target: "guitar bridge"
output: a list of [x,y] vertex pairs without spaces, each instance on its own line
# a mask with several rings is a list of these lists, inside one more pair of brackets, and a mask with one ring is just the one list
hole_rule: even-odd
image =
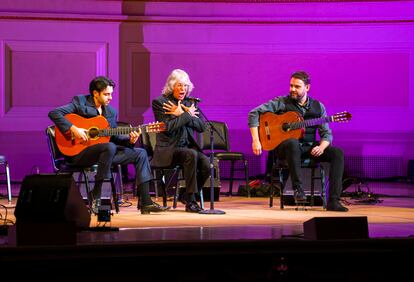
[[268,140],[270,140],[270,131],[269,126],[267,120],[265,123],[265,131],[267,139]]

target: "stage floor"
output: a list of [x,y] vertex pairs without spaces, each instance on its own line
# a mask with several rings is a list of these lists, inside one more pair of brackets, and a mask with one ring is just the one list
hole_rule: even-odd
[[[366,216],[368,220],[370,238],[384,238],[409,237],[414,235],[414,184],[408,183],[392,183],[377,182],[369,184],[369,190],[379,201],[364,201],[358,197],[352,197],[343,198],[344,204],[350,209],[347,213],[325,211],[321,206],[308,207],[304,210],[295,210],[295,206],[286,206],[282,211],[279,207],[279,198],[275,198],[274,206],[270,208],[268,198],[257,197],[251,198],[235,196],[230,197],[223,195],[214,204],[214,209],[225,211],[223,215],[186,213],[183,205],[179,202],[176,209],[161,213],[153,213],[149,215],[141,215],[136,208],[136,199],[130,194],[126,193],[118,214],[114,213],[110,222],[105,226],[118,227],[119,231],[98,232],[90,231],[79,232],[77,236],[77,244],[81,245],[96,244],[112,244],[171,241],[246,240],[257,240],[278,239],[290,237],[297,238],[303,238],[303,223],[315,217],[345,217]],[[14,221],[13,208],[17,198],[13,198],[13,203],[8,209],[7,219]],[[97,222],[97,218],[93,215],[90,227],[102,226],[103,224]],[[0,236],[0,245],[7,246],[7,238]],[[205,202],[205,209],[211,209],[211,202]],[[6,199],[0,199],[0,203],[8,207]],[[347,189],[353,196],[354,186]],[[4,208],[1,212],[4,220]],[[173,206],[170,200],[167,205]],[[221,192],[226,192],[225,187]]]

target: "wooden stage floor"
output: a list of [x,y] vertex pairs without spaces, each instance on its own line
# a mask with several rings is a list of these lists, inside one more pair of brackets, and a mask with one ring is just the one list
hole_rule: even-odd
[[[409,237],[414,235],[414,184],[398,183],[371,183],[370,189],[373,194],[378,196],[379,202],[364,202],[356,198],[344,198],[344,205],[349,208],[349,212],[344,213],[326,211],[320,206],[309,207],[305,210],[295,210],[295,206],[286,206],[282,211],[279,207],[279,198],[275,198],[274,206],[269,209],[269,198],[255,197],[248,198],[236,196],[230,197],[223,195],[214,204],[214,208],[226,212],[222,215],[200,214],[188,213],[184,211],[184,206],[179,202],[176,209],[161,213],[153,213],[149,215],[141,215],[136,208],[136,198],[129,194],[125,195],[118,214],[114,213],[111,218],[111,222],[105,225],[119,228],[118,232],[111,232],[111,236],[98,232],[94,236],[92,231],[78,232],[78,244],[106,244],[133,243],[153,241],[198,240],[237,240],[260,239],[278,239],[291,236],[300,238],[303,234],[303,223],[315,217],[343,217],[366,216],[368,220],[370,238]],[[14,222],[13,207],[17,199],[13,197],[13,203],[8,209],[8,219]],[[93,227],[98,226],[97,218],[93,215],[90,226]],[[0,245],[7,245],[7,239],[0,237]],[[211,209],[211,202],[205,202],[205,209]],[[8,206],[6,199],[0,199],[0,204]],[[4,210],[0,210],[3,220],[5,216]],[[170,200],[167,205],[173,206]]]
[[[187,213],[182,205],[178,205],[177,209],[161,213],[154,213],[150,215],[141,215],[136,208],[136,203],[133,198],[131,207],[120,207],[120,213],[112,215],[111,226],[120,228],[119,236],[115,241],[119,243],[124,242],[174,240],[235,240],[258,239],[278,239],[288,236],[301,236],[303,232],[303,222],[316,217],[343,217],[368,216],[369,232],[370,238],[394,237],[406,237],[414,235],[414,199],[408,198],[382,198],[383,203],[371,204],[355,204],[347,205],[349,212],[345,213],[324,211],[321,206],[309,207],[305,210],[296,211],[294,206],[286,206],[284,210],[280,210],[278,200],[275,201],[275,207],[269,208],[267,198],[260,198],[230,197],[222,196],[219,201],[214,203],[214,208],[226,212],[222,215],[211,215]],[[79,235],[79,243],[83,244],[96,243],[91,237]],[[99,243],[112,243],[113,237],[103,236]],[[91,226],[97,226],[96,217],[92,217]],[[206,202],[206,209],[210,209],[210,203]]]
[[[179,202],[176,209],[161,213],[152,213],[148,215],[141,215],[136,208],[136,198],[129,194],[125,194],[119,213],[114,213],[111,217],[111,222],[105,225],[119,228],[119,232],[113,232],[112,236],[100,233],[91,237],[91,231],[78,233],[78,244],[94,244],[168,240],[229,240],[252,239],[278,239],[288,236],[300,237],[303,233],[303,222],[316,217],[341,217],[366,216],[368,220],[370,238],[398,237],[408,237],[414,235],[414,184],[388,183],[373,183],[372,194],[378,195],[379,203],[362,201],[357,198],[343,198],[344,204],[350,209],[347,213],[325,211],[321,206],[308,207],[304,210],[295,210],[295,206],[286,206],[282,211],[279,207],[279,198],[275,198],[274,206],[269,209],[269,199],[260,197],[245,197],[220,195],[219,201],[214,202],[214,209],[225,211],[224,215],[186,213],[183,205]],[[13,202],[8,211],[8,219],[14,222],[13,207],[17,199],[13,198]],[[96,216],[92,216],[90,227],[104,225],[97,223]],[[205,202],[205,209],[211,209],[211,202]],[[8,206],[6,199],[0,199],[0,204]],[[170,200],[167,205],[173,206]],[[1,216],[4,220],[4,209]],[[7,243],[3,240],[3,244]]]

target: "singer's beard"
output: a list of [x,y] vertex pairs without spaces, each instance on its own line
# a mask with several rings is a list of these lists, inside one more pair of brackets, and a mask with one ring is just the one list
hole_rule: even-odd
[[299,103],[299,102],[303,101],[302,100],[305,96],[305,94],[297,95],[293,94],[295,93],[290,93],[290,95],[291,99]]

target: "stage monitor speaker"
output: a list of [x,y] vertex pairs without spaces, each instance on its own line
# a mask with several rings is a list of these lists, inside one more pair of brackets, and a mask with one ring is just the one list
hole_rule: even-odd
[[21,223],[56,223],[71,222],[75,223],[76,228],[81,229],[88,228],[90,223],[91,217],[89,212],[85,204],[72,176],[68,174],[57,175],[53,174],[39,174],[37,175],[29,175],[24,178],[17,201],[15,210],[16,224]]
[[316,240],[325,240],[348,239],[369,239],[368,228],[368,222],[366,216],[362,216],[360,217],[315,217],[303,223],[304,231],[304,235],[305,239]]

